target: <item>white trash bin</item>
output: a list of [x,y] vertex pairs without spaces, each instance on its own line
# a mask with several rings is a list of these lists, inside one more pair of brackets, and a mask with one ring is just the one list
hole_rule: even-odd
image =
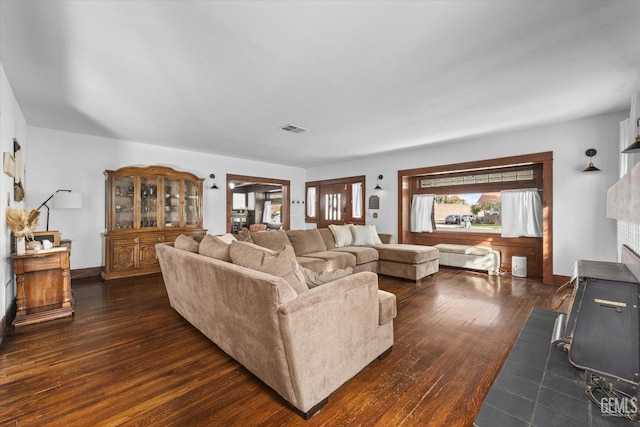
[[527,277],[527,258],[523,256],[512,256],[512,275],[518,277]]

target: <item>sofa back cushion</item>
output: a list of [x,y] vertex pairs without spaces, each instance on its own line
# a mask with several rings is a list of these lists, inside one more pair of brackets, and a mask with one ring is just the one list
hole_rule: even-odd
[[264,247],[270,249],[274,251],[278,251],[287,245],[291,246],[291,242],[289,240],[285,231],[283,230],[276,230],[278,231],[257,232],[251,233],[251,239],[256,245]]
[[176,239],[174,243],[174,247],[178,249],[184,250],[195,253],[199,253],[199,243],[190,236],[184,235],[179,235]]
[[231,262],[230,253],[230,239],[228,240],[223,237],[220,237],[206,234],[199,245],[199,254],[227,262]]
[[308,230],[290,230],[286,232],[289,239],[294,249],[296,255],[298,256],[310,253],[319,252],[323,252],[327,250],[325,243],[320,233],[317,229],[312,229]]
[[[309,290],[306,284],[304,276],[296,260],[294,251],[292,245],[285,245],[280,251],[275,251],[251,243],[234,241],[230,244],[230,255],[232,263],[248,268],[283,278],[299,294]],[[273,232],[261,232],[264,234],[269,234]]]
[[330,250],[336,248],[335,241],[335,239],[332,232],[329,228],[320,228],[318,230],[322,237],[326,246],[327,250]]

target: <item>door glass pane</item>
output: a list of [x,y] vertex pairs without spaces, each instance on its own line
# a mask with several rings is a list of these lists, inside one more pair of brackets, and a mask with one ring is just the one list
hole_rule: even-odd
[[183,215],[185,223],[185,226],[194,226],[198,224],[199,214],[199,208],[198,204],[199,196],[199,190],[198,186],[194,183],[190,181],[185,181],[185,194],[184,213]]
[[113,217],[116,223],[112,224],[113,228],[134,228],[134,178],[131,176],[125,176],[115,180],[115,189],[114,212]]
[[180,180],[170,180],[166,178],[164,180],[164,223],[165,227],[179,226],[180,204]]
[[340,221],[341,219],[341,193],[335,193],[333,194],[325,194],[325,220]]
[[152,178],[142,177],[140,181],[140,198],[141,202],[140,207],[140,228],[144,228],[157,227],[158,223],[157,182],[156,178]]

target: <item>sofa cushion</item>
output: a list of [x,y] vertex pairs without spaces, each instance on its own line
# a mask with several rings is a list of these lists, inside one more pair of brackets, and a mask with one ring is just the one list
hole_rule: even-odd
[[327,270],[327,267],[329,263],[325,260],[320,258],[316,258],[303,256],[297,256],[296,259],[300,266],[314,271],[319,272]]
[[291,246],[291,243],[285,231],[283,230],[275,230],[277,231],[257,232],[251,233],[251,238],[254,244],[270,249],[274,251],[278,251],[287,245]]
[[322,237],[326,246],[326,250],[330,250],[335,248],[336,247],[335,243],[335,239],[332,232],[329,228],[319,228],[318,230]]
[[350,228],[352,235],[353,239],[352,246],[370,246],[378,244],[383,244],[379,237],[376,229],[374,225],[354,225]]
[[236,235],[236,240],[241,241],[245,241],[250,243],[254,243],[251,237],[251,235],[250,231],[246,228],[242,228]]
[[306,282],[309,289],[313,288],[317,286],[331,282],[347,276],[353,273],[353,269],[349,267],[345,269],[334,270],[332,271],[323,271],[319,272],[315,271],[302,267],[302,271]]
[[174,247],[194,253],[198,253],[200,244],[190,236],[184,235],[179,235],[174,242]]
[[298,256],[313,252],[320,252],[328,250],[320,233],[317,229],[311,229],[309,230],[291,230],[286,232],[287,235],[292,245],[297,256]]
[[331,251],[341,252],[345,252],[353,254],[356,258],[356,265],[364,264],[378,260],[379,256],[378,252],[375,248],[362,246],[347,246],[349,247],[336,248]]
[[332,270],[343,269],[348,267],[352,267],[352,268],[356,266],[356,256],[350,253],[332,250],[330,251],[318,252],[306,254],[305,253],[305,257],[317,258],[322,259],[326,261],[326,265],[325,270]]
[[351,225],[338,225],[332,224],[328,226],[334,236],[335,242],[335,247],[340,247],[351,246],[353,242],[353,236],[351,230]]
[[230,262],[231,260],[229,250],[230,252],[230,244],[228,243],[220,237],[208,234],[204,236],[204,237],[199,246],[199,254],[220,260]]
[[235,236],[234,235],[230,233],[228,233],[218,236],[221,240],[228,244],[230,244],[233,240],[237,240]]
[[379,253],[379,260],[391,261],[409,264],[419,264],[439,258],[439,250],[430,246],[403,244],[384,244],[375,246]]
[[[247,242],[243,242],[233,241],[230,246],[230,256],[233,263],[245,267],[283,278],[299,294],[309,290],[299,265],[296,260],[294,251],[292,245],[286,245],[280,251],[275,251]],[[262,232],[268,234],[272,232]]]
[[479,256],[485,256],[491,252],[491,248],[472,246],[441,243],[434,246],[440,251],[443,252],[459,254]]

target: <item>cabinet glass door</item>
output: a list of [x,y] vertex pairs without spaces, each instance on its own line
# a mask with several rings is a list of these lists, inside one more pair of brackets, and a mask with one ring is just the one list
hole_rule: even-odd
[[155,177],[141,177],[140,182],[140,228],[154,228],[158,226],[158,210],[157,193],[158,189],[157,180]]
[[164,227],[180,226],[180,180],[172,180],[165,178],[164,181]]
[[134,228],[135,214],[135,209],[134,176],[124,176],[115,179],[115,188],[113,208],[114,210],[112,217],[114,220],[114,224],[112,224],[112,228],[118,229],[123,228]]
[[196,183],[189,181],[185,181],[185,199],[183,217],[185,226],[196,226],[199,222],[199,187]]

